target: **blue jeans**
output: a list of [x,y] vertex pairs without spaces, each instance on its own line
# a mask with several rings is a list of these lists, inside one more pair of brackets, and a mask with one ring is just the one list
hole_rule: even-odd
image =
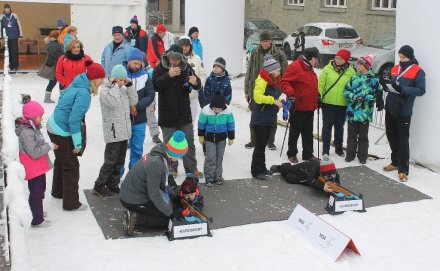
[[322,120],[323,124],[322,128],[323,154],[329,154],[331,137],[332,135],[332,129],[334,126],[334,144],[336,149],[342,148],[343,140],[344,128],[346,113],[346,106],[342,106],[326,104],[322,104]]

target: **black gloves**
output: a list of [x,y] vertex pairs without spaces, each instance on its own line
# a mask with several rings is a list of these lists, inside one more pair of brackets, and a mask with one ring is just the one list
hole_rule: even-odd
[[319,109],[323,108],[322,107],[322,100],[321,96],[318,96],[317,103],[318,110]]
[[125,84],[125,85],[127,88],[132,86],[133,84],[131,81]]
[[168,184],[173,190],[177,188],[177,185],[174,178],[172,174],[169,174],[168,177]]
[[393,81],[392,84],[392,86],[395,90],[396,91],[399,93],[401,93],[401,87],[398,83],[398,81]]

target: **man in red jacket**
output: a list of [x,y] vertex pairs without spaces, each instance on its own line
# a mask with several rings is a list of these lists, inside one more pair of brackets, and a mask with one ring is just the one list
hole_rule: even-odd
[[317,108],[319,95],[317,76],[312,68],[318,63],[319,51],[315,46],[311,48],[306,48],[301,56],[288,66],[281,80],[280,84],[282,91],[290,99],[294,99],[294,103],[292,106],[289,119],[290,123],[288,146],[287,156],[290,162],[294,163],[298,163],[297,155],[298,151],[297,147],[297,143],[300,133],[302,138],[302,161],[320,160],[313,155],[313,132],[314,112]]
[[164,25],[160,24],[158,24],[156,28],[156,33],[154,33],[150,39],[149,38],[147,49],[148,47],[147,55],[147,59],[150,65],[153,69],[157,66],[165,50],[164,43],[163,39],[167,31]]

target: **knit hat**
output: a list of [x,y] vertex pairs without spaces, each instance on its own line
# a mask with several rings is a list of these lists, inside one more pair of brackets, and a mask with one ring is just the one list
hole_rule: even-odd
[[188,150],[188,144],[184,133],[180,130],[176,130],[166,145],[166,152],[169,157],[176,158],[180,158],[184,156],[187,152]]
[[191,38],[188,36],[182,36],[181,38],[180,36],[179,43],[180,46],[187,45],[191,46],[192,45]]
[[116,65],[112,68],[111,75],[112,78],[127,78],[127,71],[125,67],[123,65],[119,64],[117,65]]
[[131,17],[130,23],[133,23],[138,24],[138,19],[136,15],[134,15],[132,19]]
[[56,22],[56,26],[58,27],[62,27],[66,25],[65,24],[64,21],[60,18],[58,18]]
[[89,80],[99,79],[100,78],[104,78],[105,76],[105,71],[100,64],[96,63],[95,64],[92,60],[89,60],[85,61],[86,70],[86,74]]
[[414,50],[411,46],[407,45],[402,46],[399,50],[398,53],[401,54],[410,59],[414,59]]
[[271,54],[267,54],[265,55],[264,56],[264,65],[263,69],[270,74],[277,71],[281,70],[281,67],[278,61],[275,60]]
[[319,56],[319,50],[315,47],[308,47],[310,48],[306,48],[303,53],[304,56],[308,61],[312,59],[313,58],[318,58]]
[[194,26],[190,28],[188,34],[188,36],[192,37],[191,36],[192,34],[196,32],[199,32],[199,29],[195,26]]
[[167,56],[172,59],[176,60],[181,59],[183,59],[183,50],[181,46],[177,44],[172,44],[169,49],[165,52],[166,56]]
[[341,49],[337,52],[336,56],[338,56],[342,58],[346,62],[348,62],[351,56],[351,55],[350,51],[349,51],[345,49]]
[[156,28],[156,33],[166,32],[167,31],[166,27],[162,24],[158,24]]
[[44,109],[41,105],[41,104],[36,101],[31,100],[31,99],[30,95],[24,94],[22,94],[22,104],[23,102],[22,110],[22,114],[24,118],[28,119],[32,119],[43,115],[44,113]]
[[261,32],[260,37],[259,35],[260,41],[268,40],[272,40],[272,38],[270,32],[266,31],[262,31],[264,32]]
[[51,30],[49,34],[49,37],[57,39],[59,36],[59,32],[61,31],[55,30]]
[[216,65],[220,67],[224,70],[226,69],[226,62],[224,58],[220,57],[219,57],[214,61],[213,68]]
[[114,26],[112,29],[112,35],[116,33],[124,34],[123,33],[123,28],[120,26]]
[[10,4],[4,4],[4,9],[8,9],[7,8],[11,9],[11,8]]
[[370,54],[363,56],[358,59],[358,62],[364,66],[365,66],[365,68],[369,69],[372,65],[373,63],[374,55]]
[[193,178],[189,177],[188,177],[182,182],[181,187],[181,191],[184,195],[185,194],[195,193],[197,188],[197,184],[195,180]]
[[128,61],[135,60],[137,60],[144,61],[145,57],[144,53],[138,49],[134,47],[132,47],[130,51],[129,58],[128,56]]
[[212,96],[210,103],[210,108],[221,108],[222,110],[226,109],[226,104],[224,96],[218,91],[216,91],[214,95],[215,96]]
[[334,163],[326,153],[325,156],[324,154],[320,163],[320,175],[324,177],[331,181],[334,181],[339,182],[339,175],[336,169],[336,167]]

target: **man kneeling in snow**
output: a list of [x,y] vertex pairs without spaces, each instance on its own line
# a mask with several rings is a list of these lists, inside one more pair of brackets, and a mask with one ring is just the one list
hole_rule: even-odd
[[300,184],[313,187],[317,189],[322,190],[329,193],[333,192],[328,181],[325,185],[316,178],[319,176],[323,177],[328,180],[335,182],[339,184],[339,174],[336,169],[335,165],[328,155],[324,155],[321,162],[317,161],[309,161],[296,164],[284,163],[280,165],[275,165],[271,166],[270,170],[275,173],[278,172],[285,178],[288,183],[295,184]]

